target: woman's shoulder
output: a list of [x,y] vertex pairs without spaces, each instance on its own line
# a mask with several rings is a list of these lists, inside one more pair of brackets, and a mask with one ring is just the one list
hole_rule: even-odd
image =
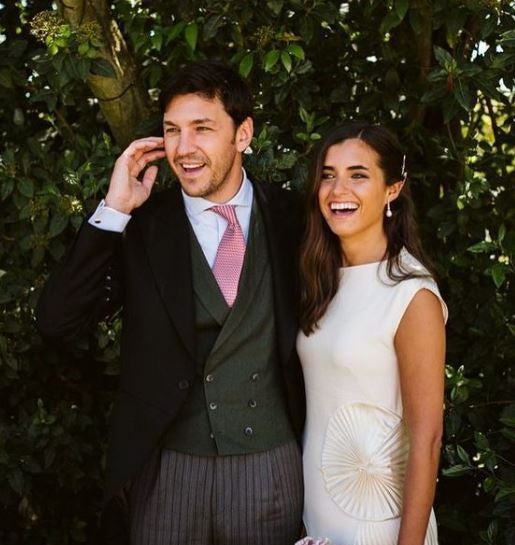
[[448,312],[447,307],[443,299],[436,281],[428,269],[415,257],[403,248],[399,256],[398,262],[394,265],[393,272],[395,276],[404,277],[397,285],[397,289],[404,294],[405,304],[407,305],[416,294],[421,290],[427,290],[433,293],[441,303],[444,319],[447,320]]
[[398,259],[398,262],[394,264],[394,272],[403,276],[410,276],[414,278],[428,278],[434,281],[433,277],[426,267],[414,256],[404,248],[400,252]]

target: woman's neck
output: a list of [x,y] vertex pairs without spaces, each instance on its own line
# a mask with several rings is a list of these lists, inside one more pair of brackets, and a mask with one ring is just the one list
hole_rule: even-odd
[[382,261],[385,255],[387,246],[387,239],[385,234],[381,232],[381,235],[376,237],[373,239],[364,240],[356,238],[341,241],[342,255],[343,264],[346,266],[353,266]]

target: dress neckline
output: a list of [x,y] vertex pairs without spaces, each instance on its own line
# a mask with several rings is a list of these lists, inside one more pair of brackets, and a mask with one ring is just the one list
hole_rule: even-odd
[[346,266],[340,267],[340,271],[342,272],[360,268],[363,268],[373,266],[378,266],[381,264],[386,263],[386,260],[379,260],[381,261],[377,261],[366,263],[356,265]]

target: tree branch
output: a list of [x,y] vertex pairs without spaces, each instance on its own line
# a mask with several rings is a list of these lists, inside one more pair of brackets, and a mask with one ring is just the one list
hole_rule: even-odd
[[134,138],[138,124],[147,119],[150,113],[150,101],[147,91],[142,85],[134,58],[116,22],[112,17],[107,2],[103,0],[58,0],[59,9],[66,21],[74,28],[92,20],[102,28],[102,39],[105,44],[104,48],[100,51],[101,56],[110,63],[116,73],[115,77],[106,77],[91,74],[88,78],[88,84],[94,96],[98,99],[101,110],[117,142],[124,148]]
[[[423,89],[426,84],[427,75],[431,67],[433,42],[432,29],[432,9],[430,3],[426,0],[417,0],[414,4],[413,8],[419,10],[421,14],[421,19],[424,23],[420,33],[413,32],[419,67],[418,81]],[[419,103],[412,109],[411,116],[415,125],[423,125],[427,107]]]

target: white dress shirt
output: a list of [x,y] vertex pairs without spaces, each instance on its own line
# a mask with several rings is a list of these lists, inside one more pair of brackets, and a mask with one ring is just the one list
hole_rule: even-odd
[[[228,223],[226,219],[209,209],[217,204],[204,198],[187,196],[182,190],[186,214],[210,267],[213,266],[220,241],[224,233]],[[240,188],[234,197],[224,204],[235,205],[235,211],[245,239],[247,242],[253,198],[253,188],[244,169],[242,169],[243,179]],[[131,218],[130,214],[125,214],[105,205],[103,199],[88,221],[93,226],[107,231],[123,232]]]

